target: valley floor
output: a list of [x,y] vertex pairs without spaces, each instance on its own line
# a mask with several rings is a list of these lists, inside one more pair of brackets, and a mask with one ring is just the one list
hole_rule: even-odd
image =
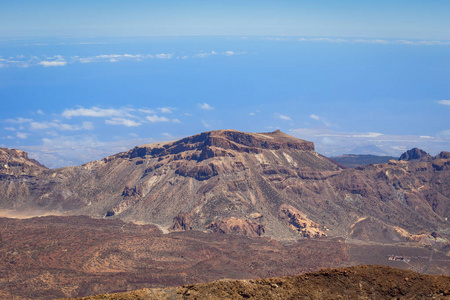
[[[164,234],[154,225],[139,225],[118,220],[98,219],[82,216],[44,216],[26,219],[0,218],[2,240],[0,250],[0,299],[52,299],[70,297],[80,297],[106,293],[137,290],[145,288],[164,288],[164,290],[145,290],[141,293],[175,293],[176,289],[167,288],[225,279],[245,279],[248,284],[260,278],[291,276],[319,270],[323,268],[343,267],[364,264],[375,264],[419,271],[423,271],[431,252],[431,246],[414,243],[380,244],[334,238],[300,239],[296,241],[284,242],[262,237],[254,238],[244,236],[194,231],[176,232]],[[438,244],[427,273],[450,275],[450,258],[446,247]]]

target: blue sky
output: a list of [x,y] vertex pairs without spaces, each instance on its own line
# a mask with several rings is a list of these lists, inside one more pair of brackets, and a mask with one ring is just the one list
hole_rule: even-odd
[[395,155],[413,147],[419,147],[433,154],[450,149],[450,15],[449,1],[265,1],[2,1],[0,15],[0,147],[19,148],[50,167],[80,164],[150,142],[175,139],[205,131],[228,128],[252,132],[282,130],[297,137],[313,141],[318,152],[329,156],[358,151]]
[[258,0],[239,1],[235,0],[195,0],[191,1],[177,0],[158,1],[90,0],[65,1],[45,0],[38,1],[30,0],[14,1],[10,0],[2,0],[0,15],[0,36],[119,36],[216,35],[277,35],[371,37],[448,39],[450,28],[449,12],[450,4],[448,0],[390,0],[368,1],[344,0],[337,1],[327,0],[282,0],[278,1]]

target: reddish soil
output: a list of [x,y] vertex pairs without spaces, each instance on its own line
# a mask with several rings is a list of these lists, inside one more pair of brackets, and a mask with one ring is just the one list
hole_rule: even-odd
[[163,234],[157,227],[150,225],[137,225],[117,220],[94,219],[82,216],[69,217],[44,217],[20,220],[16,219],[0,218],[0,226],[3,239],[0,250],[0,299],[29,299],[49,299],[92,295],[109,292],[134,290],[146,287],[163,287],[204,282],[225,278],[242,279],[292,275],[325,267],[337,266],[348,260],[346,247],[342,239],[306,239],[286,244],[266,238],[254,238],[236,235],[192,231]]
[[186,285],[177,289],[173,288],[169,289],[157,290],[146,289],[129,293],[124,293],[113,295],[105,295],[83,298],[83,300],[97,300],[132,299],[136,300],[169,299],[315,299],[319,300],[326,299],[450,299],[450,276],[438,276],[424,275],[408,271],[382,266],[358,266],[349,268],[325,270],[319,272],[306,274],[299,276],[272,278],[257,280],[223,280],[210,283]]

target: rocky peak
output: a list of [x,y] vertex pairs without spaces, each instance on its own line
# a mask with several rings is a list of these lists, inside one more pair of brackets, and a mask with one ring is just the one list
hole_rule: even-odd
[[0,148],[0,174],[17,176],[24,175],[29,175],[34,176],[41,172],[47,168],[35,160],[28,157],[28,153],[17,149]]
[[443,151],[439,153],[435,158],[440,159],[449,159],[450,157],[450,152],[446,151]]
[[409,150],[402,154],[399,158],[399,160],[408,161],[416,160],[421,161],[428,161],[432,159],[432,157],[426,152],[422,150],[417,148],[412,148],[414,149]]

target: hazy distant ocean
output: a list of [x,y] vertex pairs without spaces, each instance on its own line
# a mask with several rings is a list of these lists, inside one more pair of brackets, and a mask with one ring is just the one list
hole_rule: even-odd
[[[308,126],[309,115],[315,114],[332,121],[339,131],[373,131],[375,123],[378,131],[399,134],[417,134],[417,125],[422,129],[420,134],[431,134],[448,126],[448,113],[439,107],[430,109],[430,103],[450,94],[450,45],[420,45],[418,41],[368,40],[355,38],[337,39],[250,37],[143,37],[139,38],[104,38],[16,39],[0,40],[0,120],[18,116],[25,112],[34,112],[40,109],[47,113],[60,114],[64,109],[79,107],[118,107],[130,105],[134,107],[173,107],[189,116],[191,109],[199,103],[211,103],[215,108],[215,117],[209,120],[212,129],[231,128],[247,131],[257,131],[279,127],[285,123],[268,122],[268,117],[252,118],[249,123],[250,113],[270,116],[275,112],[291,115],[291,128]],[[175,131],[181,136],[205,131],[204,123],[183,121],[184,126],[175,123],[165,124],[165,131]],[[103,131],[102,135],[120,135],[125,128],[118,127],[112,132]],[[144,135],[147,128],[136,128],[138,135]],[[25,143],[36,143],[31,136]]]

